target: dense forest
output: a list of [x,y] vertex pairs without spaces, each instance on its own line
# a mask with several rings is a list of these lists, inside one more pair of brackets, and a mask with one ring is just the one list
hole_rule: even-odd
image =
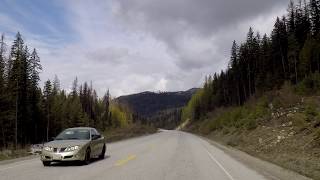
[[281,17],[277,17],[272,31],[270,36],[264,34],[262,37],[259,32],[255,33],[252,27],[250,28],[245,42],[238,44],[234,41],[232,46],[230,62],[227,69],[206,78],[203,88],[196,93],[183,110],[182,117],[183,120],[190,119],[195,120],[200,119],[209,112],[217,108],[225,106],[236,106],[244,104],[250,97],[262,95],[265,92],[280,88],[286,81],[295,86],[301,84],[308,89],[320,89],[320,0],[300,1],[296,4],[291,0],[288,9],[288,14]]
[[49,80],[46,81],[42,89],[39,84],[40,80],[39,74],[42,70],[40,59],[35,48],[31,54],[23,39],[20,33],[17,33],[14,41],[9,51],[3,34],[1,37],[0,44],[0,149],[24,146],[31,143],[37,143],[47,141],[65,128],[77,126],[88,126],[95,127],[103,131],[109,128],[115,128],[125,126],[132,121],[132,116],[127,109],[111,101],[111,96],[108,90],[102,98],[98,98],[96,91],[93,88],[91,83],[78,84],[78,80],[76,77],[72,85],[72,90],[69,94],[64,90],[60,88],[60,83],[57,75],[53,81]]

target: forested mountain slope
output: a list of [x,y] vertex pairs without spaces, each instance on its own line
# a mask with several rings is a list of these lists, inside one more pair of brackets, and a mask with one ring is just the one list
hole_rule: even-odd
[[171,109],[178,108],[185,106],[186,104],[190,99],[193,94],[197,89],[189,89],[191,90],[176,92],[158,92],[160,93],[152,92],[145,92],[124,96],[119,97],[115,100],[123,104],[127,104],[132,111],[141,116],[146,117],[150,116],[160,111]]

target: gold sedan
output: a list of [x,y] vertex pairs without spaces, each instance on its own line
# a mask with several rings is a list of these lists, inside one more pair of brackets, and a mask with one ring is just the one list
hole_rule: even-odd
[[44,166],[50,166],[51,162],[74,161],[80,161],[85,164],[89,164],[92,158],[97,157],[101,159],[105,157],[106,148],[105,139],[95,128],[85,127],[77,127],[75,128],[70,128],[65,130],[58,135],[54,140],[44,144],[41,154],[41,160]]

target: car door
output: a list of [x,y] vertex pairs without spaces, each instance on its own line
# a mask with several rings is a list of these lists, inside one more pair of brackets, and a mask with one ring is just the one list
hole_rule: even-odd
[[99,155],[100,155],[100,154],[102,151],[104,143],[104,137],[96,130],[95,130],[97,135],[98,135],[99,138],[97,140],[97,147]]
[[93,156],[95,156],[99,155],[99,138],[95,138],[97,137],[97,133],[95,129],[91,129],[91,151]]

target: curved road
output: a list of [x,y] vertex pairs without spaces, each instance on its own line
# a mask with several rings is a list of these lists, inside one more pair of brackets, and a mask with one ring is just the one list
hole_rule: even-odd
[[113,143],[108,145],[107,156],[104,160],[93,161],[90,165],[84,166],[73,164],[63,164],[59,163],[49,167],[44,167],[38,158],[0,165],[0,179],[3,180],[94,180],[174,180],[253,180],[276,179],[264,176],[253,170],[244,164],[234,159],[223,151],[204,140],[194,135],[178,131],[162,131],[162,132],[151,135]]

